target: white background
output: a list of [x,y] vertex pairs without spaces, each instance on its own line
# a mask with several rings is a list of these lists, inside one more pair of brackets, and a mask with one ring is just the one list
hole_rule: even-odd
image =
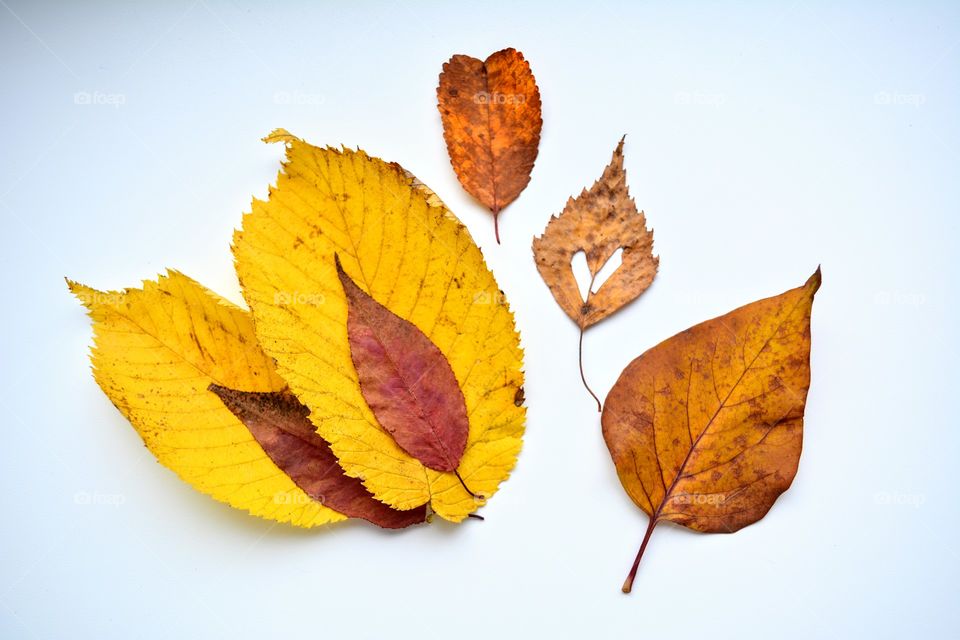
[[[958,634],[958,528],[957,331],[958,98],[960,19],[953,3],[639,3],[306,3],[296,6],[193,0],[156,8],[121,2],[44,4],[2,0],[0,6],[1,87],[0,231],[0,400],[3,410],[0,638],[567,637],[944,637]],[[279,125],[316,144],[360,145],[374,155],[400,162],[433,188],[471,229],[515,309],[525,348],[529,415],[525,445],[514,474],[483,512],[488,520],[388,534],[358,523],[305,532],[252,518],[199,494],[158,464],[92,381],[87,358],[90,324],[62,281],[65,275],[102,289],[128,287],[173,266],[239,302],[228,244],[242,213],[275,177],[282,150],[258,139]],[[800,284],[822,263],[824,284],[814,304],[812,374],[802,460],[796,481],[763,521],[734,535],[700,535],[666,525],[656,529],[631,596],[619,592],[647,521],[622,492],[601,438],[597,415],[576,374],[576,328],[559,310],[534,268],[529,243],[566,200],[597,178],[623,133],[631,190],[654,230],[661,271],[643,298],[586,335],[587,375],[603,395],[630,359],[685,327]],[[494,244],[490,216],[461,190],[448,163],[435,101],[436,76],[451,53],[485,55],[515,45],[530,59],[544,99],[544,134],[530,186],[502,215],[503,246]]]

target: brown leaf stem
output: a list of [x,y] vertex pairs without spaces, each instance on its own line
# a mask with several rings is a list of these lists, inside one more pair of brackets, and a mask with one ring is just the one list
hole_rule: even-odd
[[640,547],[630,571],[622,587],[622,593],[631,593],[633,583],[641,560],[657,521],[656,517],[651,516]]
[[469,488],[460,474],[458,470],[454,469],[454,473],[464,489],[469,494],[476,499],[483,499],[481,495],[476,494]]
[[589,386],[585,378],[583,363],[583,346],[584,328],[581,326],[580,331],[578,353],[579,368],[582,382],[585,388],[597,403],[597,408],[598,412],[602,411],[602,404],[598,397]]

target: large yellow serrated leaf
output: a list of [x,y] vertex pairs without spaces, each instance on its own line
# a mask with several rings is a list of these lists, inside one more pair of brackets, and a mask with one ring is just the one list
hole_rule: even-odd
[[176,271],[170,271],[166,277],[144,283],[143,289],[129,289],[119,292],[102,292],[68,281],[71,291],[85,304],[94,323],[95,343],[91,356],[95,380],[115,405],[128,418],[159,461],[201,492],[259,517],[310,527],[346,519],[343,515],[313,500],[274,464],[248,430],[208,387],[212,382],[233,389],[256,392],[279,391],[286,386],[257,344],[249,314]]
[[335,252],[361,288],[395,314],[417,326],[445,355],[465,396],[470,432],[458,470],[472,491],[488,499],[512,470],[521,446],[525,411],[516,398],[523,383],[522,354],[512,315],[470,234],[436,196],[399,165],[368,156],[365,152],[314,147],[280,129],[264,140],[287,143],[287,155],[276,186],[270,189],[268,202],[255,200],[233,242],[237,269],[262,348],[275,359],[280,374],[311,411],[311,418],[350,476],[358,477],[378,499],[401,510],[427,503],[443,518],[459,522],[479,506],[453,473],[431,470],[403,451],[379,424],[363,398],[351,357],[346,327],[347,304],[334,264]]

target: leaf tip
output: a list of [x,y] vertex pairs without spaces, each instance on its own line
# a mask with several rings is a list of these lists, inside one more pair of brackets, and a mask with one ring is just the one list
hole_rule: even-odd
[[64,279],[70,292],[86,307],[92,310],[94,302],[96,298],[96,290],[71,279],[68,277],[64,277]]
[[819,264],[816,270],[807,281],[805,285],[812,288],[812,293],[816,293],[820,287],[822,282],[821,267]]
[[345,271],[340,260],[338,252],[334,252],[334,262],[338,278],[344,291],[347,296],[348,300],[352,300],[356,294],[360,290],[353,279]]

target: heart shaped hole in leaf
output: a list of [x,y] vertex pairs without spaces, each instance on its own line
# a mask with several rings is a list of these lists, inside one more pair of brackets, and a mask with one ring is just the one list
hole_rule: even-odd
[[597,293],[604,283],[615,273],[622,263],[623,248],[619,247],[604,264],[595,276],[591,276],[585,252],[581,250],[574,255],[571,261],[571,268],[578,285],[579,292],[583,301],[586,302],[590,293]]

